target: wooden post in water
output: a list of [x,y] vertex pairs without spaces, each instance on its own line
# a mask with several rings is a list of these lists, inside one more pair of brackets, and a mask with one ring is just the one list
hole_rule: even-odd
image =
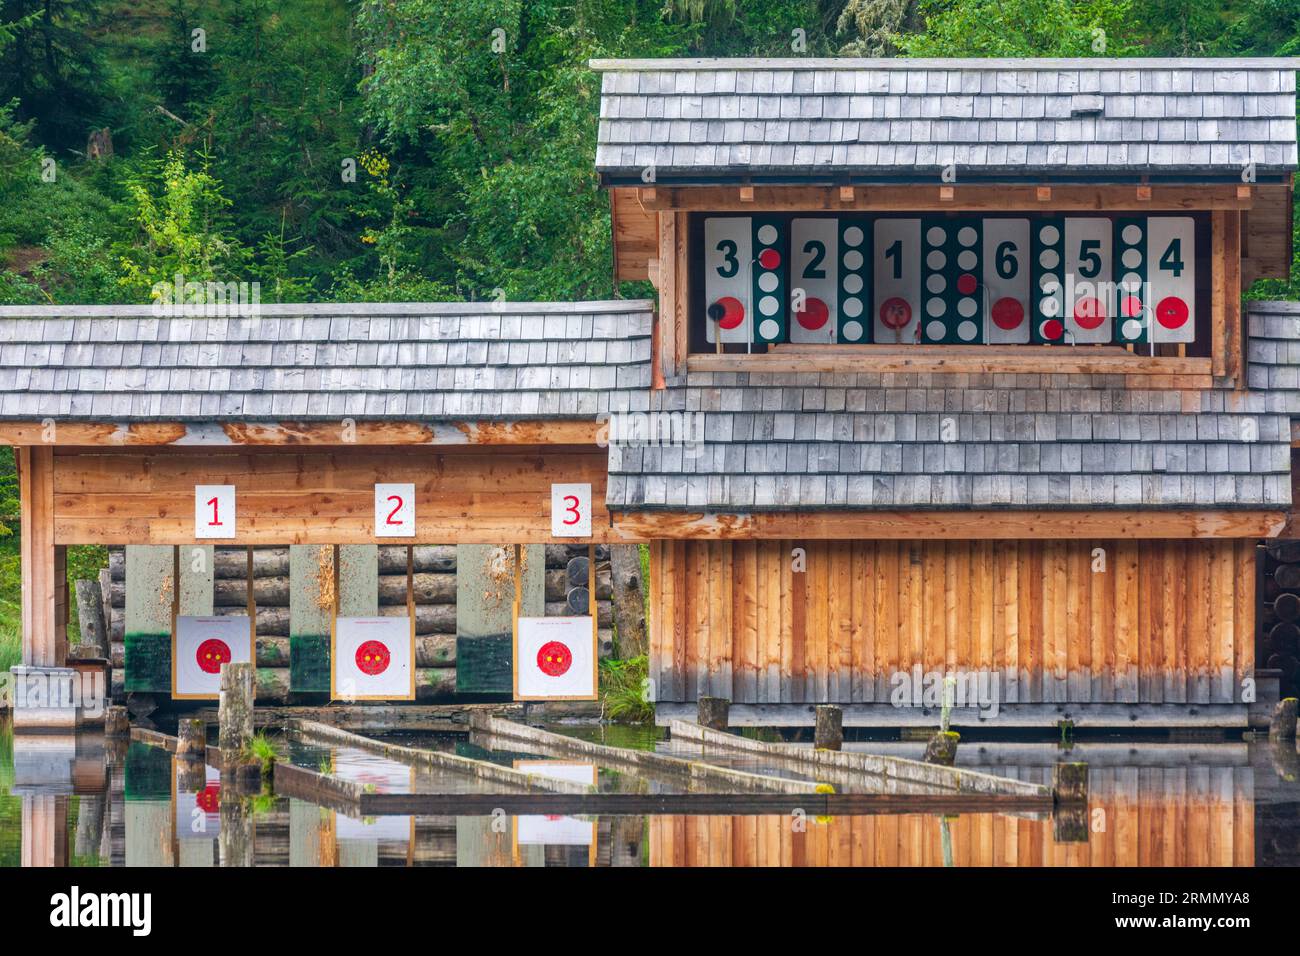
[[1292,740],[1296,739],[1298,702],[1296,698],[1284,698],[1276,704],[1269,726],[1269,740]]
[[[221,867],[252,867],[254,863],[254,824],[251,799],[241,795],[235,772],[223,772],[219,796],[220,818],[220,831],[218,841]],[[223,670],[223,676],[231,667],[236,665],[227,665]]]
[[843,713],[840,707],[833,705],[818,705],[816,709],[815,740],[815,748],[838,751],[842,749],[843,737],[843,730],[842,723]]
[[104,728],[105,736],[111,738],[129,736],[129,723],[127,709],[123,706],[108,706],[105,711],[105,723]]
[[250,662],[227,663],[221,670],[221,686],[219,698],[219,746],[222,753],[222,766],[232,766],[238,763],[250,744],[253,734],[254,684],[254,665]]
[[707,728],[719,731],[727,731],[729,723],[729,699],[709,696],[701,696],[698,700],[698,723]]
[[1086,802],[1088,797],[1088,764],[1083,762],[1059,762],[1054,765],[1052,786],[1054,798],[1057,803],[1071,803]]
[[206,725],[203,720],[188,718],[178,720],[178,726],[176,756],[181,757],[196,757],[201,760],[206,757]]

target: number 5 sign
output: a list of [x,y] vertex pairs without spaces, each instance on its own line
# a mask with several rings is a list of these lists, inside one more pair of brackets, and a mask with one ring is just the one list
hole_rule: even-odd
[[230,539],[236,537],[236,510],[235,485],[195,485],[195,539]]
[[374,486],[375,492],[375,536],[380,537],[411,537],[415,535],[414,483],[378,483]]
[[592,532],[591,511],[591,484],[551,484],[551,509],[552,537],[590,537]]

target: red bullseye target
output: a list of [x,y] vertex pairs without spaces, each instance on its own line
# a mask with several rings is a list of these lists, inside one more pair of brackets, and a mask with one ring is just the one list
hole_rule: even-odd
[[540,670],[548,676],[553,677],[559,677],[566,673],[572,664],[572,653],[568,646],[558,641],[549,641],[540,648],[537,655],[537,663]]
[[195,805],[206,813],[216,813],[219,809],[219,800],[220,786],[216,783],[209,783],[203,790],[195,794]]
[[826,303],[818,298],[809,297],[806,301],[804,309],[795,314],[800,326],[811,331],[822,328],[829,319],[829,309]]
[[736,297],[726,296],[719,299],[716,304],[722,307],[723,313],[718,322],[719,327],[725,330],[731,330],[739,327],[744,320],[745,312],[744,306]]
[[1078,300],[1075,305],[1074,314],[1075,321],[1082,329],[1091,330],[1100,327],[1106,318],[1105,311],[1100,301],[1094,297],[1085,297]]
[[1022,324],[1025,316],[1025,308],[1019,300],[1009,297],[1005,297],[996,301],[991,308],[991,316],[994,323],[998,328],[1009,331],[1018,327]]
[[357,667],[361,672],[370,676],[375,676],[384,672],[388,667],[391,661],[391,654],[387,646],[376,640],[367,640],[358,647],[355,657]]
[[196,650],[196,660],[199,667],[204,673],[215,674],[219,672],[222,665],[231,661],[232,657],[229,646],[223,640],[212,638],[203,641]]
[[912,315],[911,305],[902,297],[891,297],[881,304],[880,311],[880,317],[883,324],[888,328],[895,330],[902,329],[910,323]]
[[1187,321],[1189,317],[1189,309],[1187,303],[1182,299],[1176,296],[1169,296],[1160,300],[1156,307],[1155,316],[1158,322],[1164,327],[1170,329],[1176,329],[1182,327]]

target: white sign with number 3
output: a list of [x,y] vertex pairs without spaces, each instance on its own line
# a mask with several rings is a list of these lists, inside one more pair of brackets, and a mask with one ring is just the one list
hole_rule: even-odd
[[380,537],[411,537],[415,535],[414,483],[378,483],[374,485],[375,495],[375,536]]
[[553,537],[590,537],[592,532],[591,509],[591,484],[551,484],[551,520]]
[[235,485],[195,485],[195,539],[230,539],[236,537]]

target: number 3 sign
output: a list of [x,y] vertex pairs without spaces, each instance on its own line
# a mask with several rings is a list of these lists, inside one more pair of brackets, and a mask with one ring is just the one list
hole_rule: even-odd
[[195,485],[195,539],[233,539],[236,535],[235,485]]
[[590,537],[592,532],[591,513],[591,484],[551,484],[551,511],[552,537]]
[[374,486],[375,492],[375,536],[380,537],[411,537],[415,535],[414,483],[378,483]]

